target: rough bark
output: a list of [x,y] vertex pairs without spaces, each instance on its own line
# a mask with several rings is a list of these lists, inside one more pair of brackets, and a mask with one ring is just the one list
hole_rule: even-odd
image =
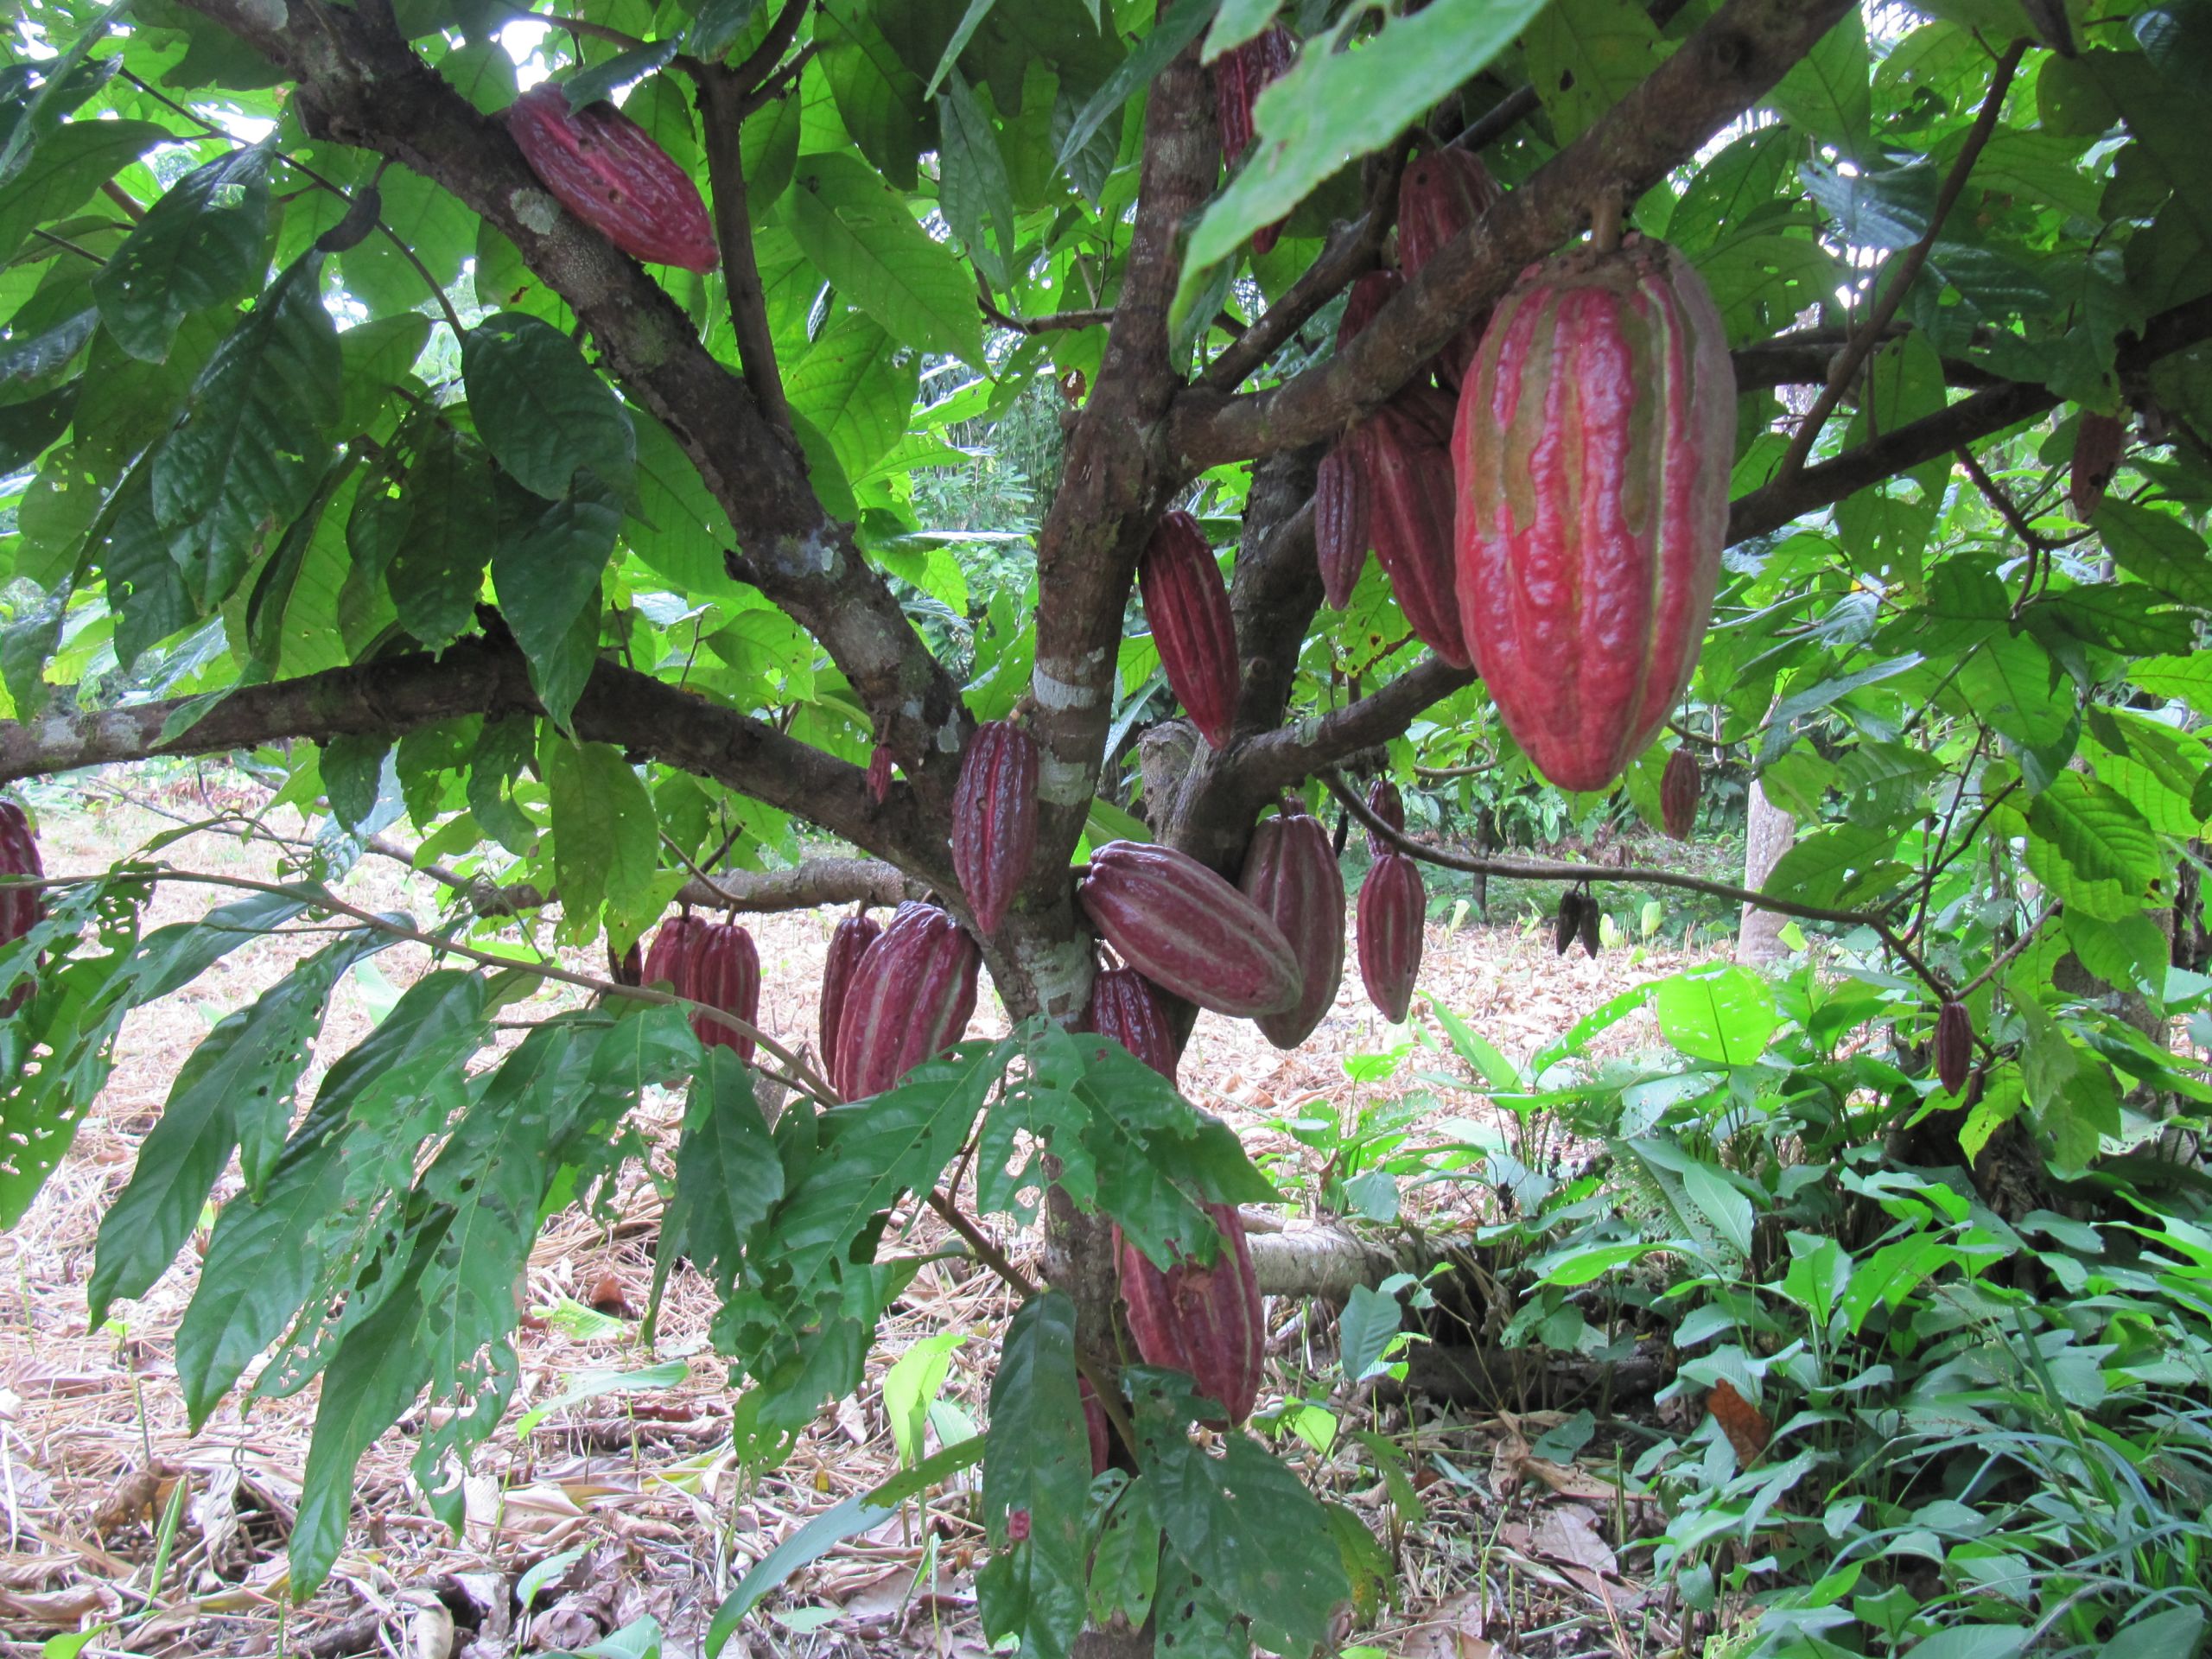
[[[1792,815],[1770,803],[1756,778],[1748,791],[1746,842],[1744,887],[1754,890],[1761,889],[1774,867],[1789,850],[1794,840],[1796,822]],[[1780,913],[1746,904],[1743,905],[1735,959],[1745,965],[1762,966],[1778,961],[1789,952],[1780,936],[1789,918]]]

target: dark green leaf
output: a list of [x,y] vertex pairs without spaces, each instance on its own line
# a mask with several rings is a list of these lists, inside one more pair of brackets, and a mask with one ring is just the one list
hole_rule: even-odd
[[380,735],[341,734],[327,741],[321,750],[320,767],[325,794],[334,822],[348,830],[367,820],[375,809],[381,791],[384,769],[392,748],[392,739]]
[[825,0],[817,16],[815,35],[821,47],[818,60],[846,130],[864,157],[898,188],[910,190],[915,187],[917,157],[934,144],[930,108],[917,73],[900,60],[868,7],[851,0]]
[[[944,92],[938,99],[940,139],[940,202],[947,221],[974,263],[994,288],[1003,289],[1010,283],[1009,260],[1017,245],[1011,188],[995,130],[973,90],[955,68],[944,77]],[[986,232],[986,223],[996,232],[995,244]]]
[[496,544],[499,521],[493,468],[482,448],[440,423],[432,426],[421,453],[402,484],[400,505],[385,511],[387,522],[396,518],[403,524],[386,574],[386,583],[401,624],[426,646],[442,647],[472,627],[487,559]]
[[261,274],[269,199],[269,150],[258,143],[233,150],[183,175],[146,213],[92,283],[102,317],[118,340],[132,356],[156,362],[165,359],[178,326],[188,313],[226,303],[248,291]]
[[658,865],[658,834],[650,797],[620,751],[605,744],[578,744],[548,733],[542,746],[539,763],[550,793],[555,870],[563,906],[563,938],[579,943],[594,935],[605,908],[608,931],[620,945],[636,938],[664,902],[652,881]]
[[[1017,1311],[1007,1332],[991,1388],[989,1444],[983,1471],[982,1510],[988,1542],[1007,1566],[1001,1569],[1001,1609],[1017,1608],[1023,1650],[1057,1659],[1068,1653],[1083,1626],[1085,1609],[1085,1496],[1089,1484],[1089,1447],[1075,1362],[1075,1305],[1054,1289],[1032,1298]],[[1019,1529],[1009,1527],[1017,1514],[1024,1519]],[[1007,1630],[986,1628],[994,1638]]]
[[567,496],[574,474],[587,469],[619,493],[627,493],[635,467],[636,443],[630,421],[610,386],[592,371],[572,340],[536,317],[505,311],[470,329],[464,341],[463,362],[470,411],[478,432],[499,463],[524,487],[550,500]]
[[706,1049],[705,1063],[691,1085],[676,1161],[677,1190],[663,1250],[681,1250],[727,1294],[738,1272],[744,1240],[784,1197],[784,1171],[755,1098],[753,1074],[727,1046]]
[[664,67],[674,58],[682,41],[673,36],[627,48],[582,72],[568,76],[562,84],[572,111],[579,111],[592,103],[610,99],[614,92]]
[[41,140],[21,170],[0,189],[0,262],[11,260],[35,227],[71,212],[117,173],[172,135],[164,128],[145,121],[84,119],[63,124]]
[[[569,498],[539,508],[526,522],[501,537],[493,557],[492,572],[502,613],[543,683],[546,670],[563,656],[582,617],[589,616],[595,644],[601,575],[613,550],[623,516],[620,495],[592,475],[580,474]],[[580,686],[559,682],[566,696],[548,704],[547,714],[564,727]]]
[[950,249],[932,240],[915,221],[906,202],[850,156],[819,154],[801,156],[788,207],[791,231],[807,257],[845,297],[866,311],[900,342],[981,365],[981,318],[971,280]]

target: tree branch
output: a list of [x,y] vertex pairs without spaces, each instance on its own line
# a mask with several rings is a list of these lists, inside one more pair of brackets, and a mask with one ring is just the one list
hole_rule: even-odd
[[979,298],[979,308],[983,317],[995,326],[1031,337],[1052,332],[1077,330],[1110,324],[1116,312],[1110,308],[1073,310],[1027,319],[1015,317],[1002,311],[987,295]]
[[741,137],[745,83],[731,73],[695,59],[683,61],[698,88],[705,151],[713,194],[716,242],[721,256],[729,312],[745,383],[765,416],[781,433],[790,434],[790,415],[766,315],[765,293],[754,253]]
[[[476,637],[454,645],[438,658],[419,653],[237,690],[169,742],[161,740],[165,723],[191,700],[175,700],[89,713],[53,713],[34,722],[0,721],[0,782],[151,756],[222,753],[293,737],[321,741],[345,734],[393,736],[461,715],[542,714],[520,653],[510,643]],[[579,737],[613,744],[719,782],[863,846],[881,849],[900,868],[927,885],[957,892],[940,828],[933,831],[911,791],[899,791],[879,807],[867,792],[864,772],[755,720],[606,660],[597,664],[573,712]]]
[[1878,301],[1832,364],[1823,391],[1798,425],[1777,471],[1777,479],[1786,481],[1801,469],[1821,429],[1866,358],[1896,315],[1964,188],[1974,164],[1994,130],[2014,74],[2029,41],[2017,38],[2000,58],[1990,88],[1957,157],[1941,186],[1926,231],[1914,245],[1878,272],[1873,281],[1886,283]]
[[[823,857],[805,860],[788,868],[758,871],[733,871],[720,878],[696,876],[677,891],[675,901],[683,906],[759,914],[846,905],[895,906],[907,896],[907,880],[894,866],[879,860]],[[420,862],[418,852],[379,834],[364,842],[365,851],[400,862],[416,873],[462,895],[478,918],[517,914],[558,901],[557,891],[543,892],[528,882],[501,885],[486,876],[466,877],[442,864]]]
[[1323,438],[1373,410],[1414,375],[1468,321],[1495,304],[1528,263],[1554,252],[1581,230],[1592,200],[1605,188],[1620,188],[1630,200],[1695,153],[1713,132],[1757,102],[1849,7],[1849,0],[1731,0],[1623,100],[1520,187],[1508,193],[1474,228],[1449,243],[1344,350],[1272,391],[1226,398],[1215,388],[1195,389],[1177,401],[1171,447],[1185,474]]
[[394,157],[446,189],[514,243],[526,263],[561,295],[590,331],[607,369],[631,397],[669,429],[736,529],[742,550],[728,560],[733,575],[756,586],[820,642],[871,712],[928,804],[949,801],[957,757],[939,737],[963,721],[957,687],[907,620],[886,581],[862,556],[849,528],[828,518],[807,480],[803,455],[766,417],[747,389],[704,349],[684,313],[642,267],[556,207],[498,119],[482,115],[364,8],[272,8],[255,0],[186,0],[186,3],[276,63],[297,81],[296,104],[312,134]]

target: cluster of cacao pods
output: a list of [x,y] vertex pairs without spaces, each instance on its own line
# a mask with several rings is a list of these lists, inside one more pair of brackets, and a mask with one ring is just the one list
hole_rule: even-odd
[[1208,1205],[1205,1211],[1222,1236],[1218,1255],[1209,1267],[1182,1260],[1163,1272],[1116,1229],[1115,1245],[1120,1289],[1131,1335],[1145,1363],[1183,1370],[1193,1377],[1199,1395],[1222,1406],[1228,1414],[1221,1427],[1244,1421],[1256,1400],[1262,1376],[1264,1333],[1262,1300],[1243,1224],[1234,1205]]
[[1225,879],[1184,853],[1163,845],[1115,840],[1097,849],[1077,888],[1077,901],[1098,931],[1128,966],[1169,994],[1234,1018],[1287,1014],[1300,1005],[1305,986],[1298,957],[1274,918]]
[[[645,953],[639,976],[645,986],[665,984],[675,995],[735,1016],[748,1025],[757,1025],[761,983],[758,950],[747,930],[735,924],[707,922],[685,912],[664,922]],[[695,1014],[691,1017],[692,1030],[704,1046],[729,1046],[748,1063],[756,1051],[755,1039],[709,1016]]]
[[995,934],[1031,868],[1036,840],[1039,752],[1035,742],[1021,727],[1008,720],[981,725],[968,747],[955,793],[951,849],[955,871],[982,933]]
[[1281,1013],[1259,1014],[1256,1023],[1274,1046],[1295,1049],[1313,1032],[1332,1005],[1341,982],[1344,952],[1345,893],[1336,855],[1325,827],[1292,797],[1279,815],[1262,821],[1248,845],[1240,885],[1242,892],[1272,920],[1289,944],[1301,975],[1302,988],[1298,1001]]
[[1679,252],[1657,241],[1631,237],[1617,248],[1580,247],[1535,265],[1494,311],[1463,383],[1452,446],[1457,491],[1457,587],[1465,639],[1507,728],[1540,773],[1564,790],[1603,790],[1649,744],[1688,685],[1708,624],[1725,543],[1736,418],[1735,380],[1720,320],[1703,283]]
[[508,109],[505,125],[532,171],[563,207],[634,258],[702,272],[716,268],[720,257],[706,208],[693,179],[664,152],[644,129],[609,102],[598,101],[572,112],[565,89],[549,81],[523,94]]
[[1197,520],[1188,512],[1175,510],[1162,516],[1138,565],[1139,588],[1170,688],[1210,747],[1219,752],[1228,747],[1241,679],[1231,605],[1211,548]]
[[842,1099],[854,1102],[882,1092],[915,1066],[940,1055],[960,1039],[976,1007],[981,956],[976,944],[947,911],[933,904],[911,900],[899,906],[887,927],[864,945],[840,987],[832,1032],[828,985],[824,988],[824,1041],[831,1042],[829,1080]]
[[[41,859],[26,814],[13,802],[0,800],[0,875],[40,879],[44,874]],[[46,914],[41,893],[34,887],[0,887],[0,944],[10,944],[26,935]],[[28,987],[0,999],[0,1018],[13,1014],[28,995]]]
[[1583,888],[1570,887],[1562,892],[1554,919],[1554,941],[1555,954],[1565,955],[1579,938],[1588,956],[1593,958],[1599,955],[1601,944],[1601,910],[1592,894]]
[[1660,791],[1662,829],[1667,836],[1678,841],[1688,839],[1694,828],[1702,782],[1701,770],[1697,761],[1686,747],[1677,747],[1669,756],[1662,772]]
[[[1217,58],[1211,70],[1217,129],[1224,166],[1233,168],[1243,159],[1255,140],[1253,106],[1262,89],[1289,70],[1295,54],[1295,42],[1279,22]],[[1254,254],[1263,256],[1272,250],[1282,228],[1280,221],[1256,231],[1251,239]]]

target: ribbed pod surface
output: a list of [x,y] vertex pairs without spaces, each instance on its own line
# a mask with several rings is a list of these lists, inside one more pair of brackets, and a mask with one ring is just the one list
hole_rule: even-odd
[[1424,945],[1425,888],[1415,861],[1403,854],[1388,852],[1377,856],[1363,879],[1358,898],[1357,944],[1363,983],[1370,1001],[1394,1023],[1403,1023],[1408,1013]]
[[1289,944],[1270,918],[1220,875],[1178,850],[1158,845],[1116,840],[1097,849],[1077,893],[1082,908],[1124,962],[1170,993],[1217,1012],[1242,1018],[1286,1012],[1298,1003],[1302,979]]
[[974,941],[944,910],[934,905],[911,901],[901,906],[891,922],[860,957],[841,1011],[836,1058],[830,1080],[847,1100],[864,1099],[890,1087],[915,1065],[937,1056],[959,1039],[976,1007],[980,953]]
[[572,113],[565,90],[547,82],[522,95],[507,110],[507,128],[533,172],[565,208],[635,258],[701,271],[715,269],[720,257],[706,208],[695,183],[639,124],[607,101],[596,102]]
[[1303,988],[1299,1001],[1282,1014],[1259,1016],[1255,1021],[1274,1047],[1294,1049],[1309,1036],[1332,1005],[1341,982],[1345,945],[1346,895],[1340,870],[1325,827],[1301,809],[1262,820],[1254,830],[1239,886],[1249,899],[1273,921],[1289,943],[1300,971]]
[[[753,1024],[758,1023],[761,973],[757,950],[748,931],[732,923],[707,923],[701,930],[690,961],[691,999]],[[754,1039],[702,1014],[692,1016],[693,1029],[703,1046],[730,1047],[749,1063],[756,1051]]]
[[1001,720],[979,727],[964,756],[954,800],[951,849],[955,870],[981,931],[995,934],[1031,868],[1036,837],[1039,753],[1034,740],[1019,725]]
[[1262,1366],[1264,1331],[1262,1300],[1241,1218],[1233,1205],[1208,1205],[1206,1211],[1223,1236],[1214,1264],[1204,1268],[1185,1261],[1164,1272],[1119,1234],[1116,1235],[1120,1286],[1132,1336],[1145,1363],[1186,1371],[1196,1380],[1199,1394],[1224,1406],[1231,1424],[1243,1422],[1256,1401]]
[[1210,746],[1217,751],[1227,747],[1240,681],[1233,617],[1229,597],[1211,549],[1195,518],[1176,510],[1162,517],[1139,563],[1139,585],[1152,632],[1172,690]]

